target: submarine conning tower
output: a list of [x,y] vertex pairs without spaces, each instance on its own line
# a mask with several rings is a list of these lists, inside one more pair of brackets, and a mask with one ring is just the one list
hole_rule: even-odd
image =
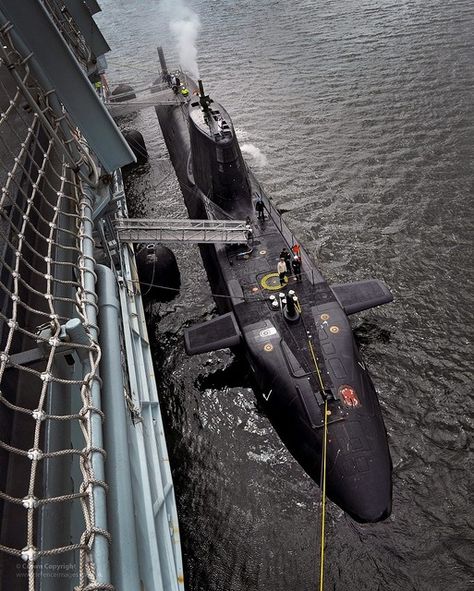
[[246,166],[238,143],[230,117],[223,107],[208,97],[204,92],[202,81],[198,79],[199,89],[199,96],[193,97],[189,105],[189,128],[192,157],[192,168],[195,184],[206,196],[229,214],[238,216],[240,212],[247,212],[251,206],[251,193]]

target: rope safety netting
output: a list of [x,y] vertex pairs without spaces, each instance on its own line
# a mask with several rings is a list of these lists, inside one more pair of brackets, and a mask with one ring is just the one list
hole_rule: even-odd
[[90,197],[84,189],[87,176],[83,171],[92,161],[76,127],[59,105],[54,93],[45,92],[32,74],[29,61],[16,51],[9,25],[0,30],[0,300],[0,572],[11,588],[39,589],[39,580],[49,576],[70,578],[61,588],[74,588],[78,590],[112,589],[111,585],[98,583],[92,549],[98,545],[107,545],[109,534],[100,525],[101,504],[106,491],[102,465],[105,453],[97,436],[103,416],[97,405],[100,351],[97,339],[95,281]]
[[43,3],[64,39],[71,49],[80,63],[86,68],[91,58],[91,52],[74,20],[69,13],[65,4],[62,0],[43,0]]

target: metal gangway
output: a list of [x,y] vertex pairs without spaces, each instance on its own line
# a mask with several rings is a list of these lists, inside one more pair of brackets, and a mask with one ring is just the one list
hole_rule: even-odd
[[120,242],[141,243],[185,242],[190,243],[228,243],[246,244],[252,235],[250,227],[246,221],[238,220],[165,219],[132,219],[118,218],[115,223],[116,232]]
[[127,91],[121,94],[109,95],[104,104],[113,117],[119,117],[140,111],[144,109],[151,108],[161,105],[175,105],[183,102],[179,95],[173,95],[169,87],[165,84],[160,84],[151,85],[141,89],[135,89]]

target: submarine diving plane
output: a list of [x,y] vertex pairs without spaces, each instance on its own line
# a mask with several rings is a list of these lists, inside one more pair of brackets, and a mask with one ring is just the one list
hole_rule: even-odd
[[[186,88],[169,90],[176,100],[155,107],[164,138],[191,218],[248,220],[248,241],[244,244],[200,244],[200,250],[210,285],[215,298],[219,316],[185,330],[185,348],[190,355],[229,347],[245,355],[258,386],[256,397],[286,447],[313,480],[320,485],[325,411],[327,404],[327,465],[326,488],[328,497],[358,522],[376,522],[387,518],[391,512],[392,466],[382,414],[374,386],[354,340],[347,316],[391,301],[393,296],[382,281],[372,280],[330,286],[302,247],[293,248],[301,262],[301,276],[289,273],[282,287],[276,269],[284,248],[289,254],[297,241],[243,159],[230,117],[223,107],[205,94],[201,81],[198,87],[182,73],[179,80],[186,80]],[[163,58],[163,78],[170,80]]]

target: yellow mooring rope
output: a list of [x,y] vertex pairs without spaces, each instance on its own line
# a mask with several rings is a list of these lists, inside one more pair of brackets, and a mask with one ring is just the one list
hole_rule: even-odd
[[[320,543],[320,564],[319,587],[319,591],[323,591],[324,587],[324,570],[325,548],[325,525],[326,503],[326,483],[327,461],[327,439],[328,417],[328,410],[327,399],[325,399],[324,406],[324,419],[323,436],[322,459],[322,474],[320,483],[322,500],[321,509],[321,520]],[[324,386],[315,353],[310,339],[308,339],[308,344],[318,377],[322,392],[324,392]]]
[[[326,504],[326,484],[327,462],[327,441],[328,419],[328,409],[327,398],[325,398],[324,407],[323,447],[322,450],[322,469],[320,486],[322,499],[321,504],[321,519],[320,542],[320,564],[319,591],[324,591],[324,570],[325,548],[325,526]],[[308,337],[308,345],[317,374],[322,393],[325,389],[321,374],[310,336]],[[297,302],[296,306],[301,315],[302,309],[300,302]]]
[[308,343],[312,358],[315,366],[319,381],[322,393],[325,390],[324,385],[317,361],[311,340],[309,338]]

